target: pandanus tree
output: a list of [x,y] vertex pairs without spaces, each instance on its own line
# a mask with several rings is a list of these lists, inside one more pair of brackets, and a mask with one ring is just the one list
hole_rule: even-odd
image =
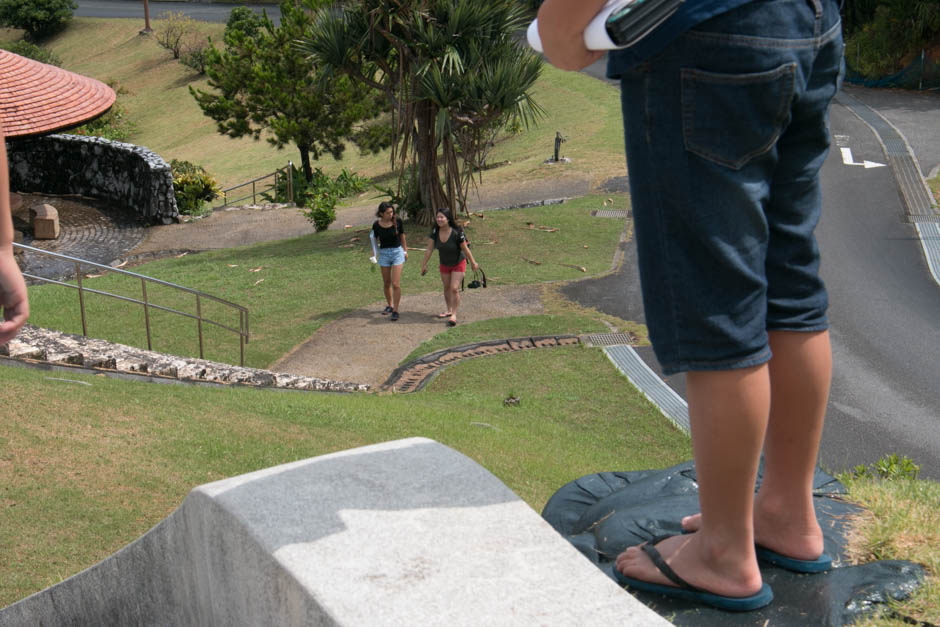
[[542,112],[532,96],[532,88],[540,73],[541,61],[517,38],[528,17],[514,0],[360,0],[319,12],[309,35],[300,41],[297,47],[324,71],[343,74],[384,94],[391,117],[391,163],[398,176],[399,194],[410,184],[416,186],[418,202],[411,217],[424,224],[430,223],[437,207],[466,211],[468,192],[481,176],[488,153],[499,133],[511,125],[520,124],[528,127]]

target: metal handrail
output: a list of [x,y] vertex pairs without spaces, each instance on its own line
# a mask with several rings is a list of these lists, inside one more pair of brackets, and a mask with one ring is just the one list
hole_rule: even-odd
[[[222,205],[219,206],[221,209],[237,202],[251,198],[253,204],[255,204],[257,195],[273,188],[276,189],[278,176],[283,174],[286,178],[287,182],[287,193],[289,202],[293,203],[294,198],[293,189],[293,168],[292,161],[288,161],[286,168],[280,168],[272,172],[234,186],[221,190]],[[251,185],[251,194],[241,197],[233,199],[228,199],[228,192]],[[273,185],[267,186],[262,191],[258,192],[255,184],[272,176],[274,177],[274,181]],[[282,173],[286,170],[286,174]]]
[[[52,252],[26,245],[14,243],[14,248],[75,263],[76,284],[22,272],[25,278],[62,286],[78,290],[79,303],[83,336],[88,337],[84,297],[85,293],[106,296],[123,301],[143,305],[148,350],[152,350],[152,339],[149,310],[153,309],[179,315],[196,320],[199,343],[199,356],[204,359],[203,322],[210,324],[239,335],[240,353],[240,365],[244,367],[245,355],[245,345],[249,340],[248,308],[197,290],[132,272],[58,253]],[[82,266],[87,266],[132,277],[141,281],[141,300],[83,286],[82,280],[83,276]],[[195,296],[196,315],[149,302],[147,295],[147,283],[151,283],[189,293]],[[202,316],[202,299],[210,300],[239,311],[239,325],[238,329]]]

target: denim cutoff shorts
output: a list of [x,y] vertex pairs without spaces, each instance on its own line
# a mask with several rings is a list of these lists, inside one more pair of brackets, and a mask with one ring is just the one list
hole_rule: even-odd
[[621,75],[626,151],[645,315],[653,347],[666,375],[688,370],[721,370],[754,366],[770,360],[767,330],[820,331],[828,328],[826,290],[819,276],[819,250],[813,233],[821,212],[819,170],[829,150],[828,109],[843,77],[843,47],[837,0],[756,0],[695,26],[656,55]]
[[401,246],[393,248],[379,248],[378,265],[382,267],[387,267],[400,265],[404,264],[406,259],[404,250]]

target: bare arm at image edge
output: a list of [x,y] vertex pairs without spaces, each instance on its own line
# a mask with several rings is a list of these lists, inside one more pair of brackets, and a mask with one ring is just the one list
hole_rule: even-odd
[[26,285],[13,254],[13,231],[9,187],[9,171],[3,129],[0,123],[0,304],[3,310],[3,317],[0,321],[0,345],[4,345],[15,336],[28,318],[29,310]]
[[563,70],[579,70],[592,64],[604,55],[605,51],[593,51],[586,49],[584,41],[584,30],[605,4],[605,0],[545,0],[538,11],[538,29],[545,55],[551,64]]

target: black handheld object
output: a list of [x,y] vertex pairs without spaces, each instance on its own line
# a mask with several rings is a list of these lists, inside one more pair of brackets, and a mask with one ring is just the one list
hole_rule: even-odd
[[675,13],[684,0],[635,0],[625,6],[612,12],[605,21],[605,26],[608,36],[617,46],[626,47],[632,45],[644,37]]

